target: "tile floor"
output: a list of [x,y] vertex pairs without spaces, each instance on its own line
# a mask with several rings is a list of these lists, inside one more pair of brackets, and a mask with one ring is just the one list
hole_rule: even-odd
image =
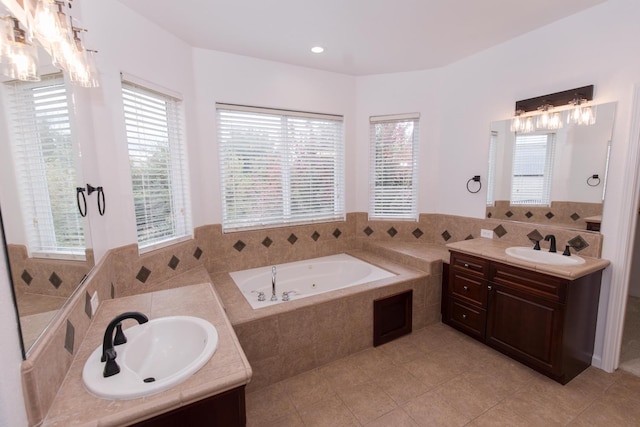
[[620,369],[631,373],[635,375],[640,375],[640,297],[629,296],[627,302],[625,314],[625,322],[623,332],[619,366]]
[[592,366],[565,386],[557,383],[438,322],[410,335],[376,348],[372,348],[246,395],[248,427],[328,426],[335,427],[352,426],[385,427],[420,426],[640,426],[640,378],[619,371],[611,375]]

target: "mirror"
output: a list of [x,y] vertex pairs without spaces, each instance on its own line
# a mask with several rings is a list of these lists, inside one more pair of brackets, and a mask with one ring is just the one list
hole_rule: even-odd
[[496,219],[528,222],[594,231],[598,231],[602,215],[609,155],[615,115],[616,102],[593,105],[596,121],[590,125],[564,124],[560,129],[518,134],[510,131],[511,119],[491,122],[491,128],[486,217]]
[[[80,216],[76,198],[76,188],[84,185],[82,181],[78,143],[73,134],[74,124],[71,115],[71,91],[67,96],[68,104],[59,101],[65,87],[72,89],[64,80],[50,78],[48,72],[57,71],[48,64],[41,69],[42,82],[27,82],[17,90],[6,80],[0,82],[0,134],[3,142],[0,146],[0,200],[6,245],[25,352],[27,352],[94,265],[87,218]],[[19,132],[15,128],[17,104],[30,115],[22,121]],[[42,49],[39,54],[41,63],[46,56]]]

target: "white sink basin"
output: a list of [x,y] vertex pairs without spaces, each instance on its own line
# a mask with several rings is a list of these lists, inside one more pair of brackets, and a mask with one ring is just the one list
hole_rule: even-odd
[[538,250],[534,250],[530,247],[510,247],[506,249],[506,255],[532,263],[565,266],[572,266],[584,264],[585,260],[578,255],[565,256],[560,253],[551,253],[544,249]]
[[217,348],[218,336],[216,328],[209,322],[200,318],[187,316],[173,316],[154,319],[141,325],[136,325],[124,331],[128,342],[114,347],[117,353],[116,363],[120,366],[120,373],[104,378],[103,373],[105,363],[101,362],[102,344],[97,348],[86,361],[83,371],[83,381],[86,388],[92,393],[103,398],[121,400],[134,399],[164,391],[186,380],[208,362]]

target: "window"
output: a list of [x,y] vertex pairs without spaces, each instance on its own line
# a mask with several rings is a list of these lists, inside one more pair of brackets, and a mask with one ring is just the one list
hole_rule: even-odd
[[377,219],[417,219],[417,166],[419,126],[419,113],[397,116],[379,116],[370,118],[370,135],[371,153],[369,217]]
[[511,193],[511,205],[535,205],[550,206],[551,183],[555,145],[555,134],[522,135],[518,134],[515,141]]
[[192,232],[187,165],[185,147],[182,138],[182,121],[181,100],[127,81],[123,81],[122,88],[125,122],[132,181],[138,241],[140,249],[150,250],[179,238],[190,236]]
[[77,207],[76,196],[77,179],[74,161],[78,156],[74,153],[68,92],[61,73],[42,77],[40,82],[11,81],[7,83],[9,123],[16,176],[29,252],[33,256],[85,259],[85,240],[83,222]]
[[220,154],[220,168],[222,192],[223,229],[227,231],[236,229],[339,220],[345,219],[344,196],[344,145],[342,116],[337,116],[217,104],[218,138]]

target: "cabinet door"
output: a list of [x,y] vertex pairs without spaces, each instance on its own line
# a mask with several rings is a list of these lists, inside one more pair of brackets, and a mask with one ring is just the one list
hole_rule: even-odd
[[552,302],[516,289],[490,282],[489,300],[487,316],[486,343],[506,354],[524,363],[555,375],[560,374],[561,367],[560,358],[563,310],[561,304]]

